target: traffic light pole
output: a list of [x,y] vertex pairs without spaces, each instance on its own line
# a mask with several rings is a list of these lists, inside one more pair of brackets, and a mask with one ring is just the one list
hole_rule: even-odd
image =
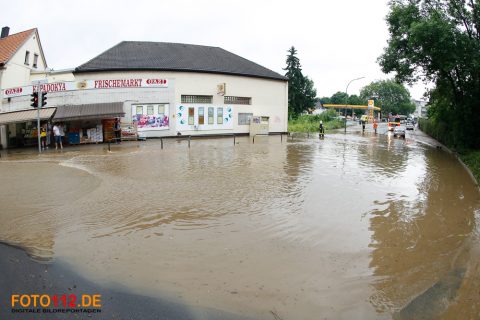
[[[34,93],[35,95],[35,85],[37,89],[37,98],[38,96],[37,105],[37,129],[38,149],[39,153],[43,152],[42,151],[41,146],[41,138],[40,117],[40,107],[41,109],[43,103],[42,90],[42,84],[44,84],[48,83],[48,79],[43,79],[41,80],[37,80],[32,82],[33,88],[33,92],[32,97],[34,98],[32,101],[33,103],[35,98]],[[34,104],[31,106],[35,107]]]
[[40,154],[42,152],[41,145],[41,138],[40,119],[40,109],[42,106],[42,95],[40,83],[37,87],[38,96],[37,115],[37,128],[38,146],[38,150]]

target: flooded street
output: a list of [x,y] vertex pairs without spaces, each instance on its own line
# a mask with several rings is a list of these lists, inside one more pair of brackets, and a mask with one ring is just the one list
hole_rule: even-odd
[[189,305],[210,307],[260,319],[403,319],[422,318],[466,319],[478,317],[480,310],[480,279],[479,226],[480,193],[468,173],[453,155],[419,142],[408,135],[406,140],[393,138],[385,134],[330,134],[323,140],[300,136],[280,142],[280,136],[258,137],[253,145],[247,137],[237,138],[235,147],[231,138],[193,140],[189,150],[186,141],[166,140],[162,151],[159,140],[112,145],[112,153],[103,145],[68,148],[62,153],[53,150],[42,155],[18,153],[0,158],[0,240],[26,249],[33,258],[42,261],[62,261],[81,274],[100,283],[123,286],[135,293],[181,300]]

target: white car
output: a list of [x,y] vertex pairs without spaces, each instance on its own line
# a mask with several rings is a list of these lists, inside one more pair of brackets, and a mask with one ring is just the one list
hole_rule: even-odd
[[406,130],[407,129],[403,126],[397,126],[396,128],[395,126],[393,133],[394,137],[396,136],[405,138]]
[[407,122],[406,125],[406,130],[414,130],[414,124],[411,122]]

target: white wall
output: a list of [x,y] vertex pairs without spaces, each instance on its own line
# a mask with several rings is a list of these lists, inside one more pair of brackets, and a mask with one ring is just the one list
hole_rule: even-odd
[[[5,65],[6,70],[4,70],[1,83],[2,89],[15,87],[29,85],[30,83],[30,74],[31,70],[44,70],[46,67],[42,57],[37,34],[34,32],[25,43],[21,46],[10,60]],[[33,68],[34,54],[38,54],[37,68]],[[30,51],[28,65],[24,64],[26,51]]]
[[[76,74],[76,81],[105,79],[154,78],[168,79],[168,88],[147,88],[95,89],[48,93],[47,106],[72,105],[108,102],[124,102],[125,122],[131,122],[132,116],[132,105],[145,104],[168,104],[170,125],[168,130],[153,130],[145,132],[147,137],[176,135],[178,130],[184,134],[212,134],[235,133],[249,133],[249,125],[238,125],[238,113],[252,113],[256,116],[270,116],[270,132],[286,132],[288,119],[288,85],[286,81],[273,80],[249,77],[227,75],[185,72],[102,72],[100,73],[86,73]],[[233,124],[228,126],[196,126],[176,128],[178,108],[183,105],[187,109],[190,105],[198,108],[199,104],[181,104],[181,95],[213,95],[213,104],[204,104],[206,122],[208,107],[231,107],[233,112]],[[226,83],[226,96],[251,97],[251,105],[225,104],[223,96],[217,95],[217,86],[221,83]],[[4,99],[4,111],[12,111],[30,108],[30,96],[13,97],[10,102]]]
[[[171,134],[175,134],[174,124],[177,107],[181,105],[181,95],[213,95],[213,104],[205,104],[205,107],[212,106],[216,107],[225,106],[223,96],[217,95],[217,84],[226,83],[226,96],[252,97],[252,105],[233,105],[234,114],[233,133],[249,133],[249,127],[244,125],[238,126],[238,113],[253,113],[254,115],[270,117],[270,132],[286,132],[288,120],[288,83],[284,81],[239,76],[215,74],[186,72],[103,72],[101,73],[81,73],[76,75],[76,80],[120,79],[125,78],[165,78],[170,79],[170,88],[174,85],[174,97],[169,97],[169,101],[145,101],[147,97],[138,95],[135,99],[141,102],[160,103],[170,103]],[[232,133],[232,130],[198,131],[192,131],[187,134]],[[160,89],[152,89],[154,93]]]
[[63,82],[70,81],[75,81],[75,78],[72,72],[72,70],[60,70],[58,71],[36,72],[31,73],[30,78],[30,82],[37,80],[46,79],[47,79],[49,83]]
[[[42,53],[40,49],[40,43],[38,37],[37,32],[33,32],[25,42],[16,52],[10,60],[6,63],[5,68],[0,74],[0,93],[2,89],[23,86],[29,85],[31,83],[30,76],[31,70],[44,70],[46,67]],[[0,144],[6,147],[6,130],[5,126],[0,126]],[[0,112],[8,112],[9,106],[5,106],[4,99],[0,99]],[[38,54],[37,68],[33,68],[34,54]],[[25,64],[25,57],[26,51],[30,51],[28,65]]]

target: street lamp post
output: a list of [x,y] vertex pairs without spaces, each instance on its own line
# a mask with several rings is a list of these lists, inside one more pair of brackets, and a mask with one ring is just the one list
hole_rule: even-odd
[[[348,102],[348,88],[350,84],[354,81],[366,78],[364,76],[362,77],[356,78],[351,80],[347,85],[346,90],[346,95],[347,101],[345,105],[345,110],[346,110]],[[345,132],[346,134],[347,122],[346,111],[345,113]],[[352,112],[352,118],[353,116],[353,107],[351,108]]]

